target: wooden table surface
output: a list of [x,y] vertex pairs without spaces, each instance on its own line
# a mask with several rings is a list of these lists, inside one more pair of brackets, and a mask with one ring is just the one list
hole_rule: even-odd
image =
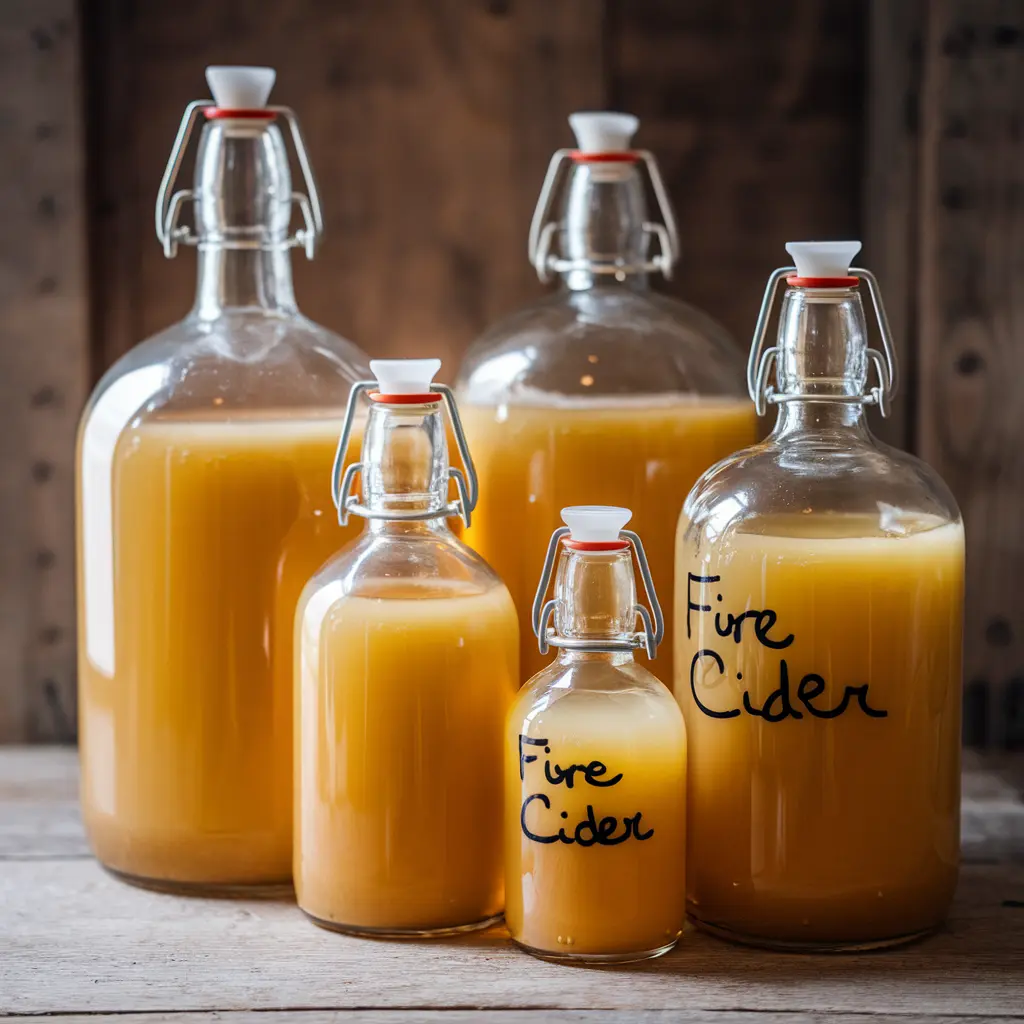
[[735,947],[690,931],[672,954],[644,965],[596,969],[547,965],[515,950],[501,928],[458,939],[423,942],[366,941],[328,933],[309,924],[289,901],[223,901],[166,896],[131,888],[106,874],[89,855],[78,814],[76,753],[59,748],[0,748],[0,1020],[45,1015],[60,1021],[199,1021],[320,1022],[499,1021],[509,1024],[546,1020],[664,1022],[691,1019],[772,1024],[817,1018],[846,1021],[1024,1020],[1024,761],[968,759],[965,775],[963,870],[953,915],[943,932],[905,949],[864,955],[816,956],[766,953]]

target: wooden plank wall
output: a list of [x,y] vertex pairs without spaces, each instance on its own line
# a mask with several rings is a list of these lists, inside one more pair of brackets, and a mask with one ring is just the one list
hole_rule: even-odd
[[74,0],[3,0],[0,9],[0,339],[0,740],[70,740],[74,734],[74,641],[73,450],[75,426],[88,387],[88,319],[85,268],[84,170],[78,26]]
[[969,745],[1024,748],[1024,525],[1024,294],[1019,283],[1024,255],[1024,5],[1010,0],[876,0],[872,9],[867,192],[868,232],[881,256],[878,265],[894,323],[903,337],[905,431],[908,443],[940,472],[957,496],[967,526],[968,566],[965,666],[965,740]]
[[[609,106],[635,111],[643,121],[638,141],[658,153],[682,226],[684,257],[671,291],[712,311],[746,344],[767,273],[784,259],[783,242],[793,237],[866,235],[864,261],[880,271],[901,345],[905,387],[896,417],[881,426],[888,440],[917,446],[954,485],[971,527],[971,588],[967,663],[974,741],[1015,741],[1024,708],[1024,605],[1012,590],[1024,557],[1018,518],[1023,405],[1015,399],[1019,164],[1020,6],[1012,0],[875,0],[869,5],[786,0],[769,6],[738,0],[461,0],[352,0],[329,4],[314,0],[82,0],[89,162],[88,206],[82,205],[78,62],[73,0],[8,0],[2,10],[3,141],[18,140],[20,159],[0,170],[0,203],[13,230],[0,244],[4,268],[1,329],[13,339],[18,322],[47,344],[3,343],[2,445],[1,512],[11,527],[0,542],[5,571],[0,597],[0,739],[66,737],[72,729],[70,490],[71,428],[83,399],[83,384],[147,334],[185,314],[194,285],[194,254],[166,262],[152,234],[152,202],[183,104],[206,92],[201,71],[208,62],[272,63],[280,69],[275,98],[299,110],[325,195],[328,237],[315,264],[296,257],[297,291],[305,312],[383,356],[435,350],[453,365],[470,340],[497,316],[541,294],[524,255],[529,217],[549,153],[571,141],[564,116],[575,108]],[[29,112],[19,90],[27,75],[54,113]],[[91,344],[81,255],[85,212],[89,223]]]

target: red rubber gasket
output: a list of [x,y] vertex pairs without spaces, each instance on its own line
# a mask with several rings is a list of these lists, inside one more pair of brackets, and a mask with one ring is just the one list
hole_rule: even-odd
[[575,162],[581,163],[602,162],[622,162],[635,163],[640,159],[637,153],[630,151],[615,151],[591,153],[586,153],[576,150],[571,153],[571,159]]
[[630,546],[629,541],[624,540],[599,542],[595,541],[578,541],[567,538],[562,541],[566,547],[573,550],[586,551],[611,551],[624,550]]
[[786,281],[788,285],[795,287],[814,288],[845,288],[858,286],[860,279],[854,276],[838,277],[833,278],[827,277],[822,278],[816,277],[801,277],[796,275],[787,277]]
[[275,112],[264,109],[237,109],[213,107],[208,107],[203,109],[207,119],[236,119],[273,120],[277,116]]
[[437,393],[405,394],[384,394],[376,392],[369,395],[370,400],[378,403],[399,405],[408,404],[422,404],[439,402],[442,396]]

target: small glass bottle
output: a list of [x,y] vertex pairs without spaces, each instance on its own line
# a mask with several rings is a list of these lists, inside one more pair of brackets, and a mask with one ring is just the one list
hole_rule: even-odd
[[[558,658],[526,684],[509,713],[505,744],[506,922],[515,943],[542,959],[591,963],[621,963],[658,957],[676,945],[685,921],[686,737],[683,718],[668,688],[634,660],[634,650],[642,646],[652,660],[665,627],[643,547],[637,534],[623,529],[631,514],[628,508],[581,506],[561,510],[566,525],[552,535],[533,607],[533,625],[542,655],[550,645],[559,648]],[[631,551],[635,550],[652,611],[637,603]],[[562,548],[553,600],[545,600],[558,547]],[[638,615],[645,629],[634,633]]]
[[[311,257],[320,232],[320,205],[294,112],[265,104],[275,77],[272,68],[219,68],[206,72],[215,99],[192,102],[185,112],[157,201],[157,232],[169,258],[183,242],[200,249],[195,306],[186,318],[130,350],[99,382],[82,417],[77,454],[80,759],[82,813],[93,850],[103,865],[127,880],[157,888],[213,894],[291,890],[292,629],[296,604],[304,582],[345,539],[335,528],[323,466],[333,455],[341,413],[352,382],[365,375],[366,357],[354,345],[301,316],[292,289],[290,249],[301,244]],[[192,127],[201,115],[205,122],[198,148],[194,190],[171,192]],[[287,124],[306,178],[306,193],[293,191],[282,126]],[[292,233],[289,225],[296,204],[306,214],[306,227]],[[177,226],[178,215],[193,206],[196,230]]]
[[[505,716],[519,684],[517,619],[509,592],[493,570],[450,531],[445,518],[461,514],[468,523],[477,495],[476,476],[450,389],[431,382],[440,360],[371,361],[376,380],[353,387],[335,466],[334,493],[341,523],[352,513],[368,519],[363,533],[323,567],[306,586],[296,616],[296,809],[294,875],[298,904],[317,924],[348,933],[381,936],[431,936],[471,930],[493,923],[502,913],[502,741]],[[342,471],[357,400],[366,391],[371,399],[361,459]],[[466,472],[449,467],[442,397]],[[362,481],[363,503],[350,493],[357,473]],[[456,481],[460,498],[449,502],[450,479]]]
[[[495,324],[470,348],[461,367],[455,387],[482,483],[482,501],[465,539],[493,565],[510,588],[520,613],[521,655],[524,678],[545,667],[528,628],[536,572],[560,508],[589,500],[630,507],[648,550],[653,576],[671,622],[675,522],[690,487],[709,464],[756,439],[757,419],[745,393],[742,354],[725,330],[703,311],[655,292],[648,283],[656,274],[671,278],[680,251],[674,216],[653,154],[630,146],[639,121],[626,113],[575,113],[569,119],[578,141],[577,150],[559,150],[552,158],[530,229],[529,257],[543,283],[558,278],[557,291]],[[647,182],[659,204],[658,218],[648,217]],[[671,637],[666,637],[662,655],[671,666]]]
[[[701,478],[687,500],[678,530],[675,682],[690,740],[689,791],[688,911],[698,926],[730,938],[767,947],[819,949],[872,948],[909,940],[937,928],[945,918],[956,884],[959,852],[961,660],[965,532],[954,499],[937,474],[917,458],[879,443],[867,428],[866,405],[887,413],[897,376],[892,345],[875,277],[849,265],[861,245],[853,243],[790,243],[796,266],[775,270],[769,281],[750,359],[749,386],[757,406],[778,405],[778,419],[770,438],[717,464]],[[860,289],[866,283],[876,310],[884,352],[869,349]],[[776,347],[763,347],[776,289],[787,280]],[[768,384],[773,362],[778,383]],[[879,383],[867,386],[871,368]]]

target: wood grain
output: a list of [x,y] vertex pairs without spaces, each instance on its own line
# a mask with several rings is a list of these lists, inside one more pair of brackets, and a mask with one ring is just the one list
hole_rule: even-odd
[[810,0],[757,4],[741,0],[632,0],[613,5],[608,55],[612,104],[639,115],[642,124],[636,141],[656,153],[678,214],[683,255],[670,291],[708,310],[731,330],[744,351],[749,345],[766,280],[771,270],[788,262],[784,244],[793,239],[859,237],[863,49],[866,12],[862,4],[825,4]]
[[8,0],[0,6],[0,210],[0,522],[0,743],[17,739],[68,740],[75,736],[74,652],[73,447],[76,422],[88,381],[88,310],[85,260],[84,173],[76,5],[72,0]]
[[[919,116],[925,0],[873,0],[869,8],[864,175],[863,255],[857,259],[874,271],[880,283],[895,344],[902,383],[888,419],[873,411],[870,415],[872,428],[883,441],[913,451],[914,414],[917,402],[917,292],[918,229]],[[880,340],[873,336],[873,343],[880,348]]]
[[315,263],[294,257],[298,299],[306,314],[352,338],[377,357],[435,353],[447,359],[452,377],[458,355],[490,320],[541,292],[525,255],[529,221],[550,152],[570,141],[565,116],[574,109],[602,104],[602,4],[588,0],[493,2],[376,0],[208,5],[200,0],[153,0],[143,6],[98,0],[101,18],[94,76],[101,166],[97,186],[105,235],[116,241],[101,272],[104,319],[98,326],[105,365],[147,335],[185,315],[194,288],[194,254],[187,251],[168,264],[153,237],[151,205],[184,104],[207,93],[202,71],[210,63],[271,63],[279,69],[274,100],[294,107],[302,122],[325,200],[326,240]]
[[924,52],[920,205],[919,380],[918,433],[920,454],[940,471],[960,501],[967,529],[966,681],[969,693],[988,693],[988,735],[976,738],[996,746],[1024,746],[1024,603],[1020,599],[1020,581],[1024,573],[1024,390],[1024,292],[1020,287],[1024,258],[1024,5],[996,0],[943,0],[929,4]]
[[361,941],[321,931],[307,922],[292,903],[182,899],[138,890],[113,880],[90,859],[63,859],[53,837],[70,831],[67,807],[75,776],[74,760],[68,751],[12,748],[0,752],[0,851],[27,807],[35,807],[39,826],[32,837],[22,832],[20,852],[0,859],[0,1014],[117,1016],[118,1020],[210,1020],[223,1014],[235,1024],[261,1018],[351,1022],[471,1020],[527,1021],[696,1020],[711,1014],[722,1024],[777,1021],[895,1019],[911,1024],[942,1019],[1020,1017],[1024,996],[1024,805],[1024,761],[1010,759],[994,762],[968,756],[965,780],[965,836],[970,853],[950,923],[943,932],[915,946],[882,954],[835,957],[768,954],[734,947],[692,932],[670,957],[644,965],[595,971],[544,964],[515,951],[501,928],[461,939],[422,943]]

